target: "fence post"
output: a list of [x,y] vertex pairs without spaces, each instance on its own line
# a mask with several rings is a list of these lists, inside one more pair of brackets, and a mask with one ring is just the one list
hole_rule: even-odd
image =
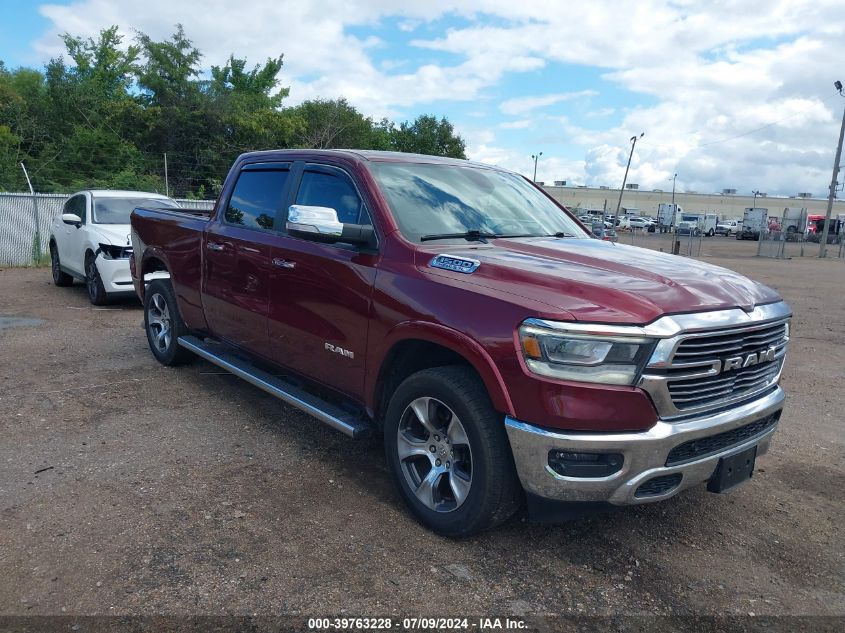
[[37,263],[41,256],[40,216],[38,208],[37,197],[33,188],[25,166],[23,162],[20,163],[32,196],[35,227],[35,233],[32,251],[32,257],[33,263]]

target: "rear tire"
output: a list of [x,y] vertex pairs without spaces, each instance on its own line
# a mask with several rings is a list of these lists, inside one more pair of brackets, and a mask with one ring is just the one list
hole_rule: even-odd
[[388,466],[400,494],[412,513],[423,525],[440,534],[452,537],[464,537],[493,527],[509,519],[521,505],[522,494],[502,417],[494,410],[484,385],[471,369],[458,365],[423,370],[410,376],[395,391],[388,406],[384,429],[384,440]]
[[169,280],[160,279],[150,283],[144,294],[144,324],[149,346],[154,357],[162,364],[168,366],[174,366],[184,364],[191,361],[194,357],[192,353],[178,344],[178,338],[188,333],[188,329],[180,316],[174,292]]
[[96,256],[90,253],[86,256],[85,265],[85,271],[86,275],[85,279],[87,292],[90,303],[96,306],[106,305],[109,300],[108,295],[105,290],[103,283],[96,265]]
[[51,258],[51,271],[54,285],[61,287],[67,287],[73,285],[73,277],[61,270],[61,266],[58,251],[55,243],[51,242],[49,247]]

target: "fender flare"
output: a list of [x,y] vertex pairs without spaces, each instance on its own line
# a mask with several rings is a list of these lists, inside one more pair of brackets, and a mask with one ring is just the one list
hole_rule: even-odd
[[406,340],[422,340],[448,348],[462,356],[476,371],[482,380],[496,410],[509,415],[514,415],[513,405],[506,385],[498,368],[486,350],[474,339],[459,331],[443,325],[427,322],[415,322],[407,321],[394,326],[385,336],[371,355],[368,365],[374,371],[368,371],[366,390],[369,408],[374,409],[376,402],[376,393],[382,366],[389,352],[396,344]]
[[147,246],[142,253],[141,260],[136,262],[136,267],[138,278],[141,283],[139,284],[140,288],[139,292],[141,300],[143,304],[143,295],[145,291],[145,284],[143,283],[144,275],[144,269],[145,265],[149,260],[154,258],[163,262],[165,267],[169,272],[170,268],[170,265],[164,252],[156,247],[152,246]]

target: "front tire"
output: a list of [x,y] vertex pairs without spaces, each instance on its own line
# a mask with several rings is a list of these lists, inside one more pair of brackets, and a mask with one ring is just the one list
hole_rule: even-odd
[[416,518],[433,531],[446,536],[464,537],[493,527],[509,519],[520,506],[522,495],[502,417],[494,409],[482,382],[471,369],[457,365],[423,370],[412,375],[401,384],[390,400],[385,421],[384,438],[388,466],[401,496]]
[[52,277],[54,285],[61,287],[67,287],[73,285],[73,277],[61,270],[61,266],[58,251],[55,243],[51,242],[49,247],[51,258],[51,267]]
[[90,303],[96,306],[106,305],[108,302],[108,296],[106,292],[96,264],[96,256],[89,254],[86,258],[85,270],[86,274],[85,279],[87,292]]
[[192,360],[193,354],[178,344],[178,338],[189,332],[179,313],[176,300],[170,281],[162,279],[151,282],[144,293],[144,322],[148,343],[152,353],[159,362],[167,366],[174,366],[184,364]]

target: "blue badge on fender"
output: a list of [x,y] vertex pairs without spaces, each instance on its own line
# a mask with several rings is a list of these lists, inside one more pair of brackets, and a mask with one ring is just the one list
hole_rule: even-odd
[[447,255],[437,255],[431,260],[429,265],[432,267],[468,274],[473,273],[480,265],[480,261],[462,257],[458,257]]

